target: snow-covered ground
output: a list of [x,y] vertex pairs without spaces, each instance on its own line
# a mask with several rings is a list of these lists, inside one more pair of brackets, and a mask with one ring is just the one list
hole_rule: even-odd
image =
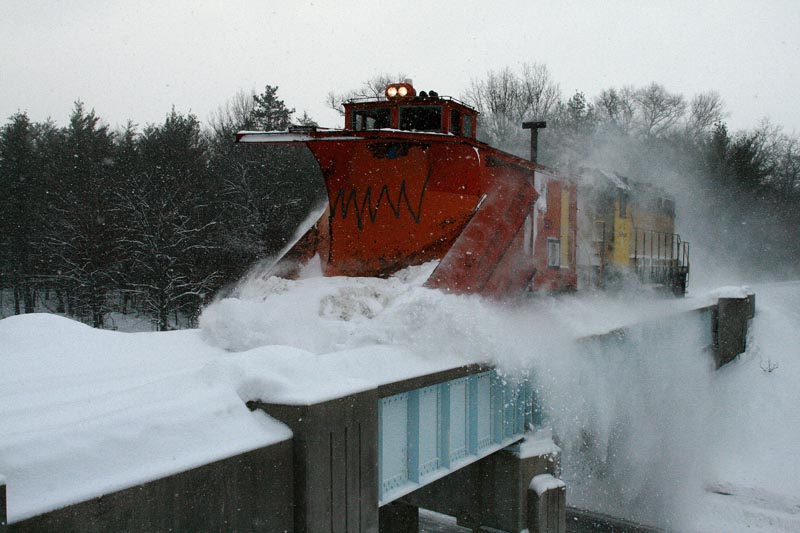
[[[793,456],[800,433],[798,380],[800,376],[800,282],[756,287],[758,308],[745,356],[715,373],[708,354],[703,353],[699,320],[671,315],[715,301],[711,291],[681,300],[664,300],[641,294],[636,300],[601,293],[561,298],[544,297],[505,305],[470,296],[448,295],[420,287],[433,266],[426,264],[385,280],[307,277],[294,281],[251,277],[231,296],[211,304],[203,313],[198,330],[152,333],[102,332],[58,316],[38,314],[0,320],[0,473],[7,477],[11,521],[290,437],[288,428],[244,406],[246,400],[307,403],[468,362],[491,362],[508,374],[532,374],[563,453],[569,503],[624,513],[686,531],[800,531],[800,466]],[[644,319],[672,324],[658,333],[636,329],[623,344],[575,342],[579,339]]]

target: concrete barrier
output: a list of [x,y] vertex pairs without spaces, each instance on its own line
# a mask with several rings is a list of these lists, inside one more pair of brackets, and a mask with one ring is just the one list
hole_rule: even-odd
[[40,532],[71,531],[92,532],[127,531],[291,531],[293,526],[292,488],[293,482],[292,457],[292,440],[286,440],[279,443],[106,495],[7,525],[8,532]]
[[4,476],[0,473],[0,533],[5,533],[7,530],[7,508],[6,485]]
[[377,440],[378,428],[377,409],[378,399],[377,390],[373,389],[364,392],[310,405],[290,405],[249,402],[250,409],[259,409],[290,426],[294,435],[293,475],[294,479],[294,521],[292,530],[298,533],[355,532],[378,532],[378,461]]
[[566,487],[565,483],[549,474],[541,474],[534,477],[530,483],[528,490],[528,530],[532,533],[566,533]]
[[745,352],[749,321],[755,316],[755,294],[751,294],[746,297],[728,297],[720,298],[716,306],[711,309],[714,356],[716,367],[720,368],[734,359],[740,354]]
[[[707,344],[707,349],[712,355],[717,369],[735,359],[740,354],[745,352],[749,321],[755,316],[756,308],[756,295],[752,293],[744,297],[725,297],[719,298],[716,304],[685,312],[689,314],[693,313],[700,316],[704,323],[704,340]],[[587,336],[578,340],[584,343],[603,343],[609,345],[624,345],[630,332],[635,328],[647,328],[647,330],[656,331],[662,326],[659,320],[652,320],[616,329],[603,334]]]

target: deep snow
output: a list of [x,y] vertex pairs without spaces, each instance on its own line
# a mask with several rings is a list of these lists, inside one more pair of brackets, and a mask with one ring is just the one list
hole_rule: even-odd
[[[228,297],[212,304],[203,313],[199,330],[159,333],[102,332],[54,315],[23,315],[0,320],[0,473],[8,477],[9,517],[11,521],[290,437],[287,427],[244,407],[248,399],[305,404],[468,362],[491,362],[508,375],[530,374],[546,407],[547,421],[562,449],[569,502],[690,531],[800,531],[800,468],[793,455],[800,433],[798,379],[800,375],[800,282],[755,287],[759,312],[753,322],[747,353],[725,368],[714,373],[709,354],[703,352],[703,327],[698,320],[675,314],[740,290],[736,287],[679,300],[665,300],[639,293],[635,299],[594,293],[562,298],[545,297],[502,305],[471,296],[448,295],[420,287],[433,265],[424,265],[387,279],[319,278],[311,271],[296,281],[252,277]],[[578,338],[601,333],[644,319],[671,324],[666,328],[633,328],[625,342],[575,342]]]

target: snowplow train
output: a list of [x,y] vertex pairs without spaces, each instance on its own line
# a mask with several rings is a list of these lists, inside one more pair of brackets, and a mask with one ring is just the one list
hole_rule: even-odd
[[[674,207],[671,218],[644,216],[650,204],[633,202],[628,179],[620,178],[627,188],[623,190],[611,179],[601,188],[590,171],[568,175],[477,141],[478,112],[467,104],[431,91],[418,94],[410,82],[388,85],[383,98],[350,100],[344,103],[345,120],[344,129],[297,127],[284,132],[239,132],[236,137],[237,143],[301,143],[311,151],[324,178],[328,202],[323,214],[279,259],[273,270],[291,278],[307,263],[317,257],[324,276],[387,276],[409,266],[438,261],[425,286],[455,293],[471,293],[503,298],[539,291],[554,292],[573,291],[581,287],[604,287],[630,274],[659,271],[648,279],[683,295],[688,277],[688,246],[674,232]],[[659,220],[659,228],[637,228],[636,220]],[[608,224],[598,238],[599,222]],[[652,247],[658,234],[657,258]]]

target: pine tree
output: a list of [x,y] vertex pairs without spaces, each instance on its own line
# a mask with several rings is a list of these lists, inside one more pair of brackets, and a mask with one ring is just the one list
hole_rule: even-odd
[[39,176],[35,171],[36,159],[34,140],[34,127],[25,113],[16,113],[0,131],[0,190],[4,191],[0,198],[0,291],[9,288],[13,290],[15,314],[19,314],[23,309],[27,313],[34,312],[35,275],[37,260],[36,240],[40,232],[38,217],[40,209],[38,194],[41,190]]
[[54,142],[58,144],[51,157],[56,160],[52,187],[54,192],[53,211],[48,216],[48,238],[54,254],[54,265],[73,303],[70,311],[90,318],[94,327],[102,327],[109,309],[108,301],[109,293],[119,286],[122,270],[120,239],[116,224],[118,214],[115,199],[116,182],[113,174],[114,136],[95,114],[93,110],[87,112],[82,102],[76,102],[69,124]]
[[286,130],[291,123],[291,116],[296,112],[294,108],[288,109],[282,100],[278,99],[277,95],[278,87],[274,86],[266,85],[264,92],[258,95],[254,95],[255,106],[252,112],[252,122],[255,128],[266,131],[279,131]]

